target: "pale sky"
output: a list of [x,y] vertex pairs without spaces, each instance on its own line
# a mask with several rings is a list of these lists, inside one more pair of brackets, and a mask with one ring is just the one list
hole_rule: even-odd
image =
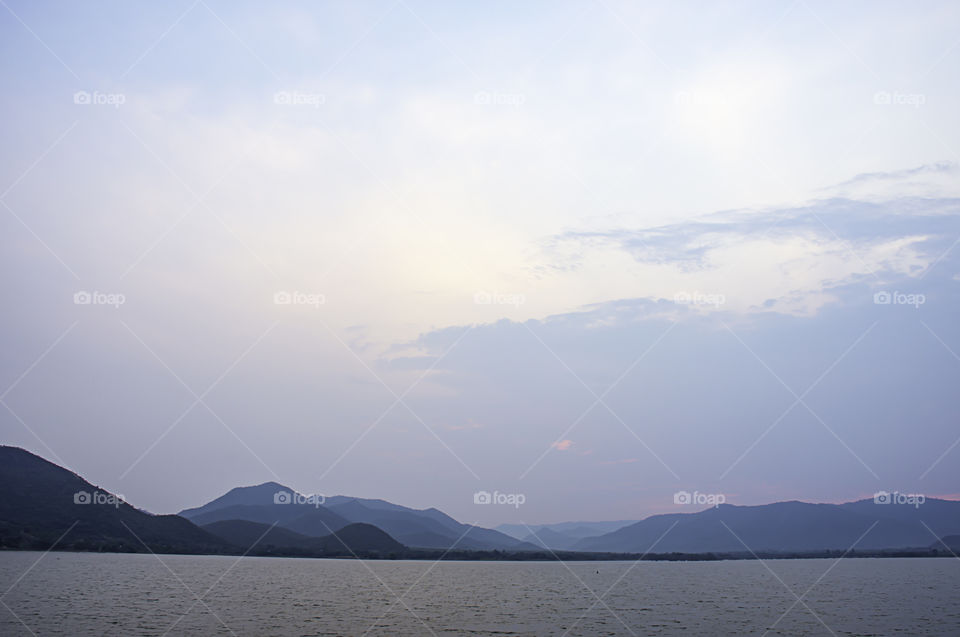
[[[275,480],[305,492],[379,497],[412,507],[435,506],[463,521],[483,523],[637,518],[674,509],[677,490],[724,493],[728,502],[750,504],[789,499],[843,502],[885,489],[957,497],[960,460],[957,385],[960,380],[960,119],[960,8],[954,3],[719,3],[545,2],[517,3],[372,2],[238,3],[201,0],[150,5],[4,2],[0,6],[0,115],[0,295],[0,439],[50,458],[151,511],[169,512],[203,503],[238,485]],[[525,494],[521,508],[473,505],[477,490]]]

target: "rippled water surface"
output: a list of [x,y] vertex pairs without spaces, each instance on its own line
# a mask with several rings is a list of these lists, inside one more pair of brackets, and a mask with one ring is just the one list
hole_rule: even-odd
[[701,562],[585,563],[367,561],[179,556],[6,552],[0,554],[0,635],[324,635],[641,635],[804,634],[871,635],[960,635],[960,559],[876,559]]

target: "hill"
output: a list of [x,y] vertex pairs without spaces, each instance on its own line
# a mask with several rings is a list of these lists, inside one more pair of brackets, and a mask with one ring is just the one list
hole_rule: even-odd
[[378,554],[384,555],[402,553],[407,548],[376,527],[361,523],[349,524],[335,533],[320,537],[312,537],[294,532],[278,526],[243,520],[226,520],[204,525],[204,529],[243,551],[258,555],[269,554],[299,554],[321,556],[344,556]]
[[89,483],[74,473],[20,448],[0,445],[0,548],[14,548],[44,550],[56,545],[57,549],[97,550],[131,552],[151,551],[169,553],[216,553],[228,550],[229,546],[222,540],[181,517],[174,515],[153,515],[134,508],[116,496]]
[[[384,500],[336,496],[323,499],[316,498],[309,504],[300,503],[311,499],[283,485],[273,482],[260,485],[234,488],[225,494],[199,507],[184,510],[179,514],[201,525],[228,520],[244,520],[266,524],[274,524],[307,536],[322,537],[338,531],[350,523],[361,523],[376,526],[398,542],[411,547],[435,549],[458,548],[468,550],[538,550],[537,545],[519,540],[498,531],[464,524],[434,508],[419,510],[391,503]],[[290,498],[283,497],[275,500],[277,493],[290,494]]]
[[249,550],[253,552],[257,550],[270,551],[281,548],[305,548],[316,539],[286,529],[278,526],[245,520],[234,519],[218,521],[201,526],[203,529],[243,551]]
[[913,547],[928,547],[936,537],[960,532],[960,502],[928,499],[922,505],[892,504],[875,504],[871,499],[838,505],[797,502],[782,502],[756,506],[738,506],[725,504],[695,513],[655,515],[611,533],[581,540],[574,545],[574,550],[587,551],[641,552],[652,550],[659,552],[707,552],[726,553],[747,551],[744,545],[753,551],[793,552],[848,549],[855,544],[857,549],[870,550]]
[[960,535],[949,535],[951,536],[946,536],[939,539],[930,545],[930,548],[938,550],[947,550],[956,553],[960,552]]
[[521,540],[532,533],[540,535],[542,530],[549,530],[569,538],[578,539],[606,534],[635,523],[640,520],[631,520],[607,521],[574,521],[545,524],[500,524],[494,529]]

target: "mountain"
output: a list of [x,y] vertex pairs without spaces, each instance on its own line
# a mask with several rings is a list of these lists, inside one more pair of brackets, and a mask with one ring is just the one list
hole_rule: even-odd
[[945,536],[939,539],[930,545],[930,548],[939,550],[943,550],[945,549],[955,553],[960,552],[960,535],[951,535],[949,536]]
[[845,550],[856,544],[856,549],[879,549],[929,546],[936,537],[960,532],[960,502],[928,498],[923,504],[875,504],[872,499],[843,504],[815,504],[792,501],[756,506],[738,506],[725,504],[695,513],[655,515],[610,533],[578,541],[573,549],[583,551],[646,552],[737,552],[754,551],[796,551]]
[[352,499],[337,499],[338,504],[329,507],[332,511],[352,521],[374,524],[405,544],[423,548],[439,548],[490,549],[531,550],[539,547],[518,540],[494,530],[463,524],[435,509],[417,510],[376,500]]
[[310,537],[276,526],[243,520],[226,520],[211,523],[202,528],[240,549],[257,553],[282,552],[286,549],[294,549],[308,554],[334,556],[377,553],[384,555],[405,551],[404,546],[376,527],[363,523],[348,524],[336,533],[320,537]]
[[249,549],[304,548],[317,539],[294,532],[282,527],[245,520],[234,519],[218,521],[203,525],[203,529],[236,547],[245,551]]
[[291,530],[310,536],[320,536],[335,532],[351,522],[326,508],[307,505],[271,505],[235,505],[188,515],[182,512],[180,515],[187,517],[196,524],[203,526],[214,522],[228,520],[245,520],[268,524],[276,523]]
[[533,533],[543,537],[541,531],[548,530],[570,539],[580,539],[609,533],[635,523],[639,520],[622,520],[616,521],[589,522],[584,521],[529,525],[517,524],[500,524],[494,529],[517,539],[525,539]]
[[565,522],[549,524],[528,525],[518,524],[501,524],[495,529],[538,547],[557,551],[562,550],[574,550],[579,540],[612,532],[621,528],[637,522],[636,520],[624,520],[622,521],[587,522]]
[[[463,524],[434,508],[419,510],[391,503],[384,500],[337,496],[314,500],[312,504],[300,503],[310,499],[285,486],[272,481],[261,485],[235,488],[205,505],[179,512],[201,526],[228,520],[243,520],[271,525],[275,523],[281,527],[307,536],[320,537],[336,532],[351,523],[361,523],[376,526],[397,541],[410,547],[440,549],[455,548],[477,550],[535,550],[542,547],[535,544],[521,541],[498,531]],[[290,494],[289,498],[281,498],[283,503],[277,503],[275,496],[279,493]]]
[[755,506],[722,505],[694,513],[656,515],[597,536],[574,537],[614,523],[566,523],[530,527],[522,540],[495,530],[463,524],[436,509],[417,510],[381,500],[337,496],[326,500],[305,497],[277,483],[237,488],[202,506],[183,511],[183,515],[154,515],[138,509],[66,469],[17,447],[0,446],[0,549],[57,549],[135,552],[238,553],[256,544],[253,553],[316,556],[363,556],[424,555],[424,550],[498,551],[515,555],[544,554],[543,549],[608,553],[706,554],[793,553],[828,551],[906,549],[960,551],[960,502],[933,498],[905,503],[895,496],[882,503],[867,500],[838,504],[814,504],[794,501]]
[[579,540],[578,538],[567,535],[547,527],[539,530],[526,536],[524,540],[539,547],[555,550],[568,550],[573,548]]
[[178,514],[189,519],[205,513],[233,506],[257,505],[274,504],[278,493],[295,493],[292,489],[275,482],[267,482],[256,486],[233,488],[225,494],[200,507],[183,510]]
[[334,534],[319,538],[319,543],[324,553],[343,555],[341,554],[366,553],[373,552],[387,554],[385,553],[403,551],[405,547],[376,526],[362,523],[352,523]]
[[176,515],[153,515],[134,508],[116,496],[89,483],[74,473],[20,448],[0,445],[0,547],[45,550],[55,545],[57,549],[100,550],[130,552],[145,552],[218,553],[230,549],[223,540]]
[[300,494],[290,488],[275,482],[268,482],[257,486],[237,487],[203,506],[184,510],[178,514],[200,525],[207,525],[214,522],[232,520],[245,520],[269,525],[273,524],[304,535],[318,537],[331,534],[348,525],[351,521],[332,511],[321,503],[321,499]]

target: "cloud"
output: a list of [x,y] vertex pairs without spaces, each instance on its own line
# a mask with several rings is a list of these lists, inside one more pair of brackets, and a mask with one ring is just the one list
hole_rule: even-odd
[[871,182],[882,181],[898,181],[921,175],[947,173],[955,173],[958,167],[956,162],[948,161],[942,161],[929,164],[925,164],[911,168],[897,170],[872,172],[859,174],[850,179],[828,188],[839,188]]
[[953,197],[960,196],[960,189],[957,178],[958,164],[952,161],[939,161],[909,168],[861,173],[850,179],[820,190],[839,196],[875,201],[912,196],[917,197]]
[[[876,486],[872,470],[891,483],[913,484],[956,439],[954,394],[960,368],[950,351],[960,347],[960,290],[954,277],[960,257],[947,249],[960,233],[960,214],[907,217],[907,237],[923,237],[924,252],[947,254],[928,270],[888,272],[882,284],[871,275],[831,284],[831,301],[807,316],[761,308],[745,313],[722,310],[703,314],[665,300],[627,298],[588,305],[537,320],[504,320],[473,326],[468,335],[453,327],[426,332],[415,342],[444,373],[435,377],[450,398],[433,409],[468,412],[486,425],[481,435],[471,437],[470,446],[455,448],[468,464],[483,472],[486,455],[496,455],[498,469],[514,476],[528,472],[531,492],[604,492],[604,498],[630,506],[669,497],[678,482],[712,485],[722,478],[724,492],[738,493],[745,504],[768,500],[776,493],[802,494],[804,499],[850,500]],[[927,492],[950,492],[960,465],[943,460],[925,478]],[[925,296],[923,305],[876,301],[874,295],[880,290]],[[811,463],[832,467],[829,472],[810,471]],[[575,453],[581,448],[595,451],[590,459]],[[437,359],[462,336],[451,355]],[[616,480],[627,469],[631,480]],[[568,450],[563,457],[546,452]]]
[[[578,281],[603,281],[601,288],[621,298],[646,298],[655,301],[691,296],[720,302],[692,303],[684,311],[725,311],[743,314],[770,311],[810,316],[837,299],[835,289],[856,281],[872,281],[879,285],[906,275],[918,275],[931,265],[959,232],[960,200],[951,198],[934,199],[906,198],[885,202],[872,202],[836,198],[787,208],[717,213],[694,221],[646,229],[571,230],[550,238],[543,245],[544,257],[576,290]],[[618,260],[617,254],[629,257],[629,261]]]

